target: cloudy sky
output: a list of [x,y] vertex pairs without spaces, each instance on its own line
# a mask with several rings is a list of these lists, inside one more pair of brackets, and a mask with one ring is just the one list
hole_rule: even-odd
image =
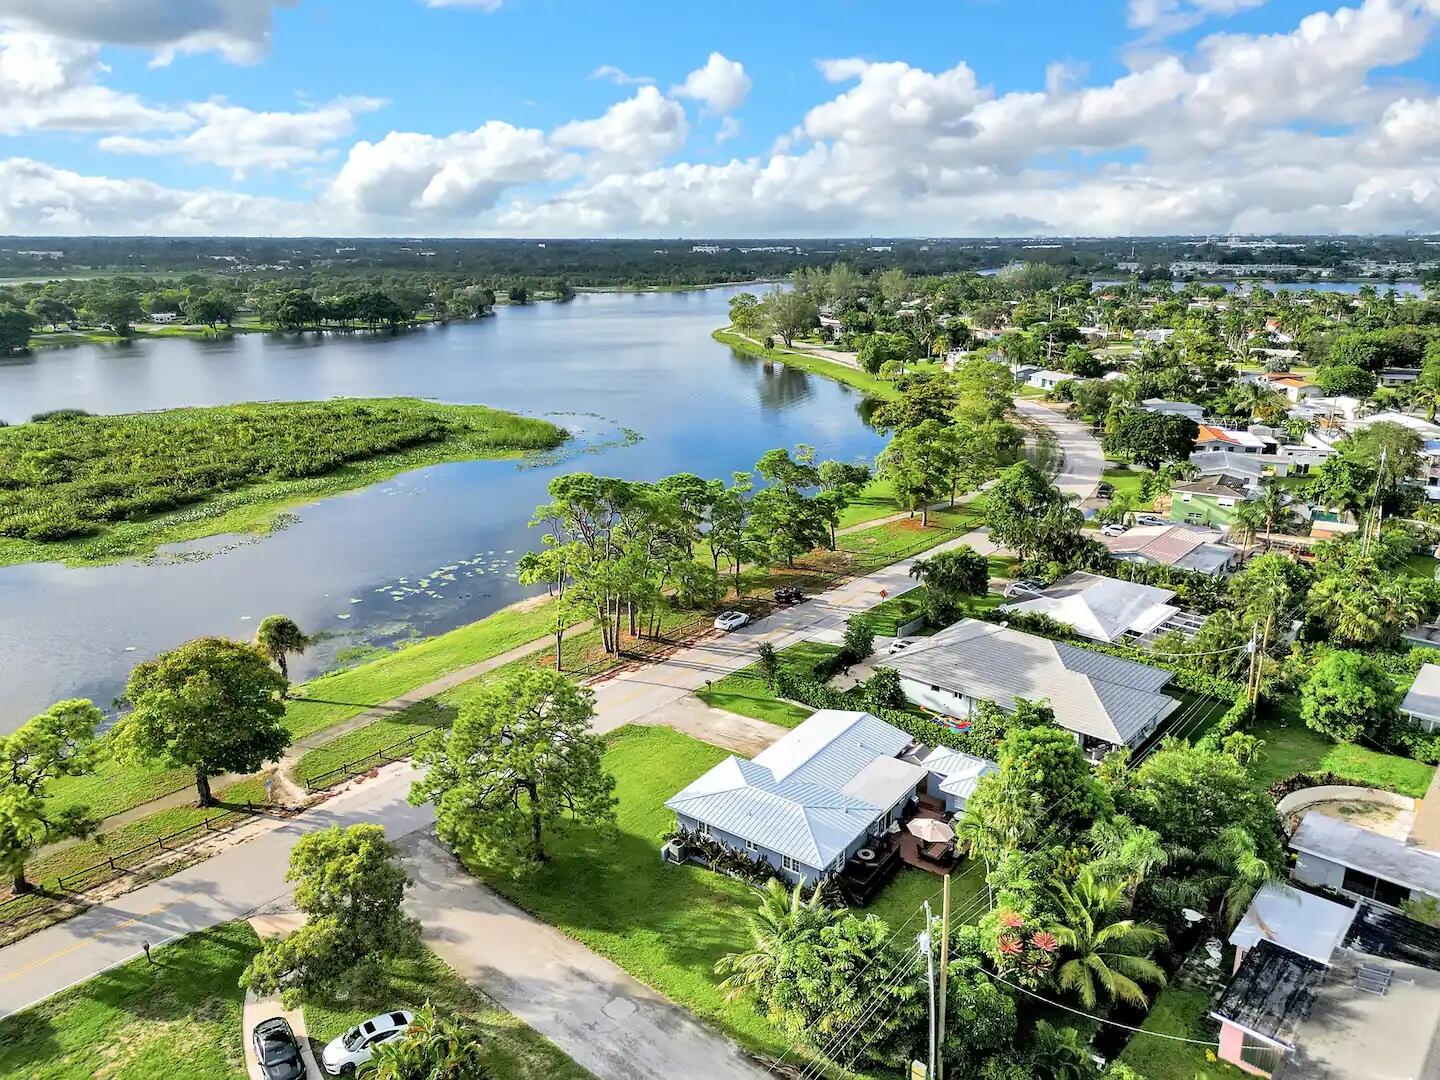
[[1284,0],[1022,0],[794,0],[716,4],[567,0],[0,0],[0,233],[600,236],[929,235],[1440,231],[1440,0],[1362,0],[1336,7]]

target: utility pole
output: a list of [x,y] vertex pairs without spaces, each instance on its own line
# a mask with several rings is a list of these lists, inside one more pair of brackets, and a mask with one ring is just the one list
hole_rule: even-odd
[[917,944],[924,954],[927,964],[927,976],[929,995],[929,1052],[927,1074],[927,1080],[935,1080],[936,1048],[936,993],[934,957],[931,938],[932,932],[932,916],[929,901],[924,901],[925,929],[917,938]]
[[943,1051],[943,1043],[946,1020],[948,969],[951,903],[950,898],[950,875],[947,871],[943,878],[943,884],[938,994],[937,1042],[939,1049],[936,1055],[935,1070],[935,1080],[942,1080],[944,1072]]

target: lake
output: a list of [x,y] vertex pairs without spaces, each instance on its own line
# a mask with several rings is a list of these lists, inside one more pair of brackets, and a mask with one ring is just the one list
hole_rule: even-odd
[[538,541],[527,523],[553,475],[582,470],[646,481],[684,470],[712,479],[750,468],[764,450],[806,441],[824,457],[871,461],[884,441],[860,419],[861,394],[829,380],[735,354],[709,337],[726,319],[730,288],[674,293],[586,293],[569,302],[500,308],[493,318],[377,335],[240,335],[228,340],[176,339],[46,350],[0,364],[0,418],[14,422],[42,410],[68,406],[109,413],[256,400],[401,395],[480,403],[553,419],[577,435],[554,459],[453,463],[410,472],[369,488],[302,507],[291,525],[261,538],[229,536],[173,547],[158,558],[83,569],[49,563],[0,568],[0,731],[8,731],[61,697],[85,696],[108,708],[134,664],[198,634],[248,637],[264,615],[283,611],[326,640],[290,665],[297,679],[334,665],[339,650],[435,634],[472,621],[535,592],[516,583],[512,564]]

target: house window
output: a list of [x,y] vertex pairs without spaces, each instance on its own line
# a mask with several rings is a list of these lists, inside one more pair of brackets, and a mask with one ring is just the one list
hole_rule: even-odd
[[702,822],[697,825],[697,832],[700,837],[707,839],[711,838],[711,832],[708,824]]
[[787,871],[798,873],[802,870],[799,861],[789,856],[782,856],[782,862],[783,868]]
[[1367,898],[1392,907],[1399,907],[1402,901],[1409,898],[1410,890],[1401,885],[1346,867],[1341,888],[1346,892]]
[[754,851],[758,850],[758,845],[752,840],[745,840],[745,846],[747,851]]
[[938,685],[932,684],[930,686],[930,690],[936,692],[940,692],[942,688]]

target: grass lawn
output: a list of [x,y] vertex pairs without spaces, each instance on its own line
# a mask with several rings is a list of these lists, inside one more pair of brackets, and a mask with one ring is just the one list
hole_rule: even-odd
[[886,399],[894,397],[896,392],[892,384],[862,370],[833,362],[822,357],[781,347],[767,349],[727,329],[714,330],[712,337],[717,341],[744,355],[775,362],[829,378],[860,390],[871,396]]
[[1293,708],[1279,715],[1269,718],[1250,729],[1266,743],[1253,765],[1264,784],[1269,785],[1298,773],[1332,772],[1357,786],[1375,787],[1414,797],[1423,796],[1435,767],[1412,759],[1386,753],[1359,745],[1337,743],[1306,727]]
[[[911,940],[923,925],[923,915],[907,923],[926,899],[930,899],[933,916],[941,916],[943,882],[941,877],[920,869],[906,866],[865,911],[882,917],[898,935],[897,940]],[[984,864],[965,860],[951,872],[951,900],[952,920],[974,924],[986,911]]]
[[[1225,1062],[1211,1059],[1214,1053],[1205,1047],[1137,1034],[1133,1036],[1118,1059],[1133,1069],[1145,1080],[1219,1080],[1226,1077],[1241,1078],[1247,1074]],[[1162,991],[1147,1016],[1142,1030],[1195,1039],[1218,1041],[1218,1025],[1206,1016],[1210,1005],[1210,994],[1204,989],[1187,986],[1172,986]]]
[[[722,956],[747,946],[746,916],[757,907],[758,895],[752,886],[696,866],[664,865],[657,856],[661,836],[674,826],[674,816],[662,805],[667,798],[727,756],[726,752],[663,727],[625,727],[611,734],[604,764],[617,780],[618,828],[610,837],[575,829],[550,839],[551,861],[523,879],[481,872],[488,884],[531,912],[605,956],[750,1049],[777,1059],[787,1051],[789,1041],[767,1024],[746,1001],[729,1002],[718,992],[714,964]],[[885,893],[876,901],[898,911],[909,899],[890,901]],[[803,1064],[807,1055],[796,1049],[788,1059]]]
[[922,613],[926,593],[924,587],[920,586],[892,597],[862,613],[859,617],[878,636],[896,637],[900,627],[918,618]]
[[[446,726],[453,721],[456,710],[433,699],[418,703],[390,717],[371,723],[306,752],[294,766],[292,773],[297,780],[304,783],[393,747],[418,734]],[[326,779],[326,786],[333,786],[349,779],[343,773]]]
[[1153,510],[1154,499],[1145,500],[1142,496],[1142,486],[1148,471],[1140,467],[1122,466],[1114,466],[1103,470],[1102,479],[1115,487],[1115,497],[1128,496],[1134,510]]
[[440,1015],[463,1015],[477,1025],[487,1038],[485,1059],[494,1076],[511,1080],[585,1080],[592,1075],[522,1021],[469,986],[429,949],[422,946],[415,954],[390,960],[376,980],[355,986],[345,1002],[307,1001],[304,1008],[307,1028],[318,1055],[319,1048],[352,1027],[380,1013],[398,1009],[416,1011],[428,1001]]
[[983,510],[978,500],[952,508],[929,512],[929,526],[922,526],[920,516],[874,526],[839,538],[838,551],[861,557],[878,567],[904,559],[964,534],[983,525]]
[[260,945],[247,923],[235,922],[192,935],[154,950],[154,967],[141,958],[97,976],[26,1011],[0,1021],[0,1074],[10,1080],[156,1080],[245,1080],[241,1036],[242,993],[236,981]]
[[[730,674],[697,691],[695,695],[710,706],[741,715],[793,728],[813,714],[813,709],[776,698],[763,679],[757,663]],[[812,642],[802,642],[779,651],[777,655],[782,666],[801,675],[812,676],[815,664],[839,651],[838,646]]]
[[887,479],[877,477],[871,481],[839,516],[838,527],[845,528],[901,512],[904,508],[895,496],[891,482]]
[[1409,575],[1427,580],[1435,580],[1437,572],[1440,567],[1440,560],[1430,555],[1416,554],[1406,558],[1404,565],[1405,572]]

